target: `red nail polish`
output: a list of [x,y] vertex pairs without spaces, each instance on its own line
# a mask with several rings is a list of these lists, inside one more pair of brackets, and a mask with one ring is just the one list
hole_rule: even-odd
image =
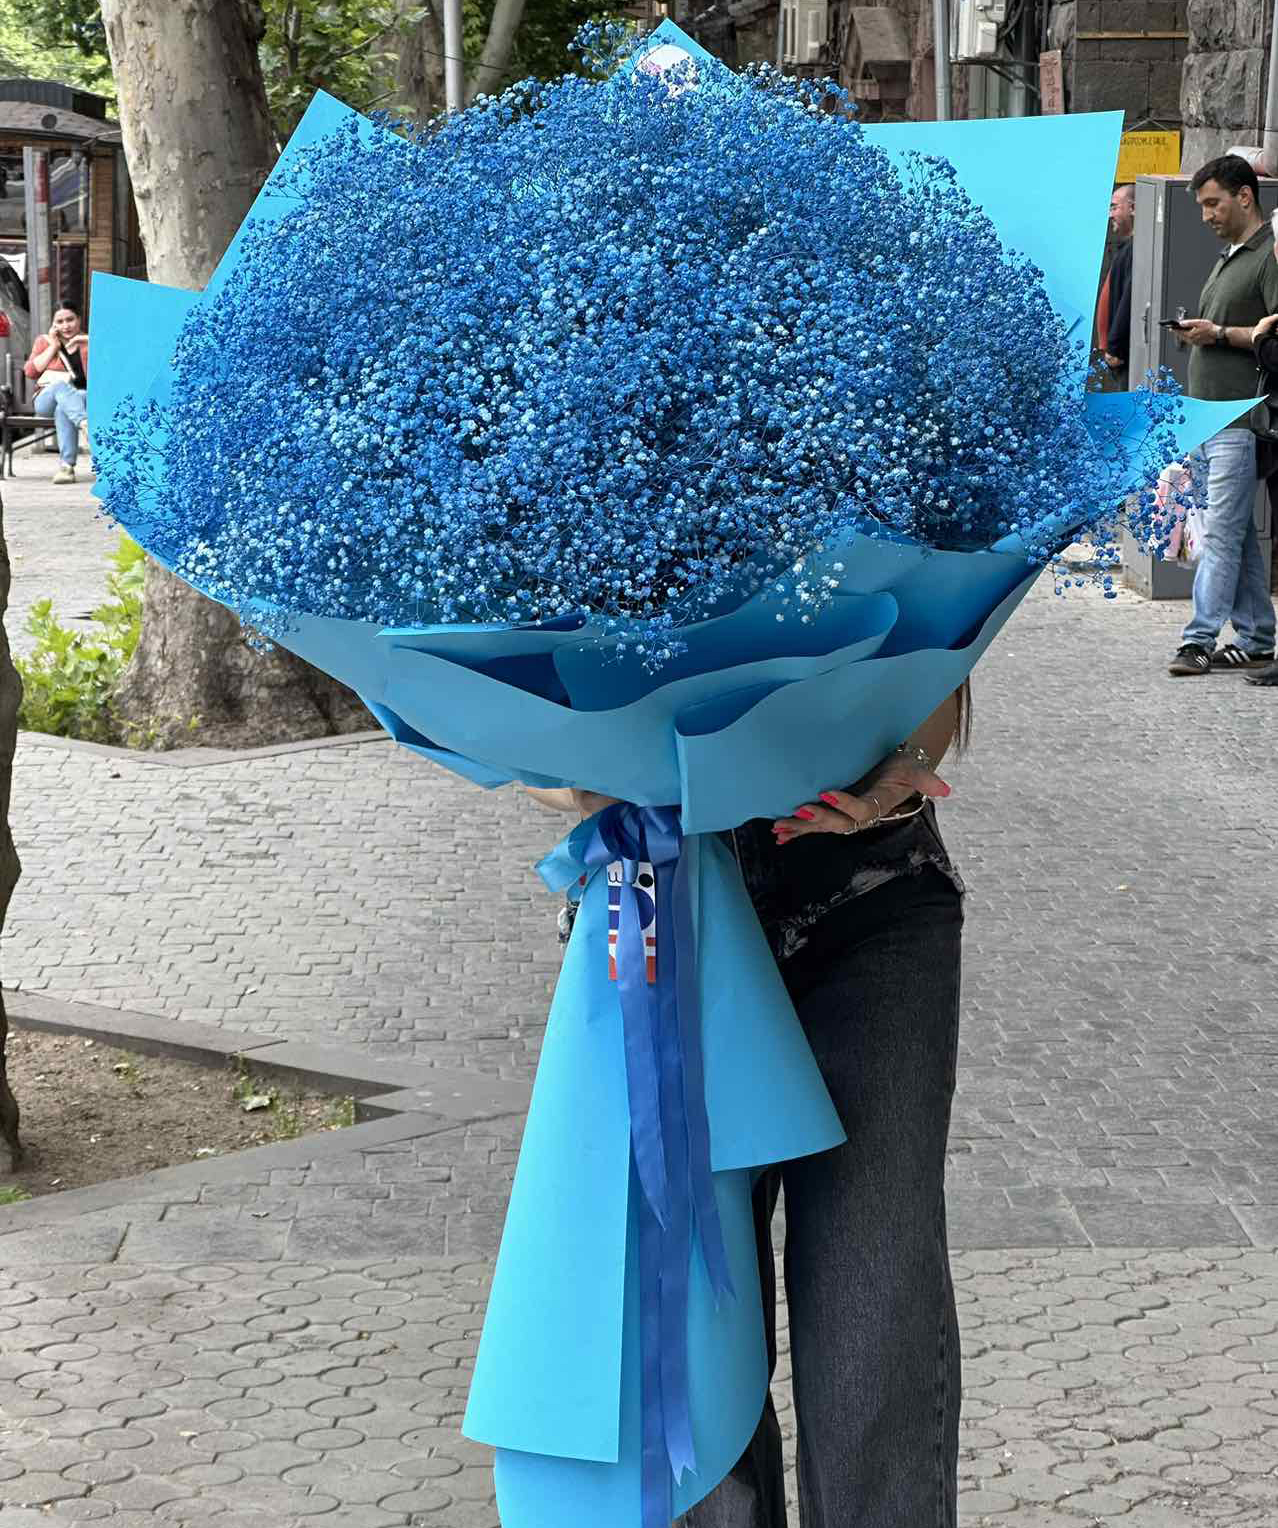
[[838,803],[837,798],[832,792],[821,792],[820,799],[830,805],[837,807]]
[[815,814],[807,808],[801,807],[795,811],[793,815],[797,818],[807,821],[815,820]]

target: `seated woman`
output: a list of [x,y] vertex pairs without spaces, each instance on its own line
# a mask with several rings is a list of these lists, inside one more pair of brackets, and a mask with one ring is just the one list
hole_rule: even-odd
[[37,389],[33,410],[39,417],[53,419],[58,441],[60,464],[51,481],[57,485],[76,482],[76,464],[82,437],[87,452],[87,394],[88,336],[81,333],[81,317],[72,304],[64,304],[56,310],[49,333],[38,335],[23,370],[25,375],[35,383]]

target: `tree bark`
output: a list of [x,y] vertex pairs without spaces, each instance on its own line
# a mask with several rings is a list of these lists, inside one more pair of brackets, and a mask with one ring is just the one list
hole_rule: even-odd
[[[3,505],[0,501],[0,930],[21,869],[9,824],[9,810],[13,762],[17,735],[17,714],[22,692],[21,682],[11,659],[3,618],[8,606],[11,572],[3,526]],[[0,1137],[8,1147],[11,1170],[16,1169],[22,1157],[19,1135],[20,1111],[7,1079],[6,1054],[8,1023],[2,1000],[0,996]]]
[[[419,121],[427,121],[435,117],[445,108],[445,97],[442,23],[433,0],[430,11],[419,23],[400,34],[396,75],[396,98],[399,106]],[[416,8],[416,0],[400,0],[400,15]]]
[[480,61],[467,87],[466,100],[468,105],[480,94],[491,93],[499,89],[510,60],[514,42],[523,14],[525,0],[497,0]]
[[[121,128],[151,280],[189,289],[202,288],[247,212],[277,156],[257,50],[265,25],[257,0],[102,0],[101,8],[118,96]],[[247,746],[357,730],[372,723],[352,692],[280,648],[262,655],[248,648],[237,618],[148,560],[140,641],[115,698],[116,716],[136,735],[161,748],[187,744]]]

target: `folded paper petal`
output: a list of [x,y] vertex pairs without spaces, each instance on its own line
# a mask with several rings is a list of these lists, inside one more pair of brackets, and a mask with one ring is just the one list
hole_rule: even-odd
[[929,648],[893,656],[877,656],[780,689],[764,697],[733,724],[709,733],[688,733],[688,716],[679,717],[679,752],[684,826],[688,833],[713,831],[753,817],[782,817],[832,785],[854,781],[885,757],[958,687],[1038,576],[1032,572],[1001,602],[970,639],[953,648]]
[[[630,1130],[617,983],[607,977],[607,883],[596,874],[586,888],[551,1010],[464,1424],[467,1437],[523,1452],[615,1463],[621,1451],[622,1334],[630,1186]],[[761,1341],[749,1190],[748,1168],[830,1148],[844,1135],[731,857],[717,839],[700,841],[697,934],[711,1156],[737,1296],[716,1310],[699,1257],[693,1259],[694,1330],[702,1329],[691,1367],[713,1373],[738,1361],[754,1373],[759,1357],[737,1359],[731,1350],[751,1332]],[[712,1415],[698,1417],[697,1452],[704,1475],[712,1458],[747,1439],[759,1410],[749,1395],[740,1408],[714,1384]],[[759,1080],[768,1078],[766,1107],[760,1107]],[[602,1518],[591,1528],[611,1528],[612,1519]]]
[[[1005,246],[1026,255],[1042,271],[1052,306],[1077,336],[1077,315],[1092,313],[1107,227],[1107,215],[1123,122],[1122,111],[1018,118],[865,125],[866,138],[898,161],[910,153],[938,156],[952,164],[959,184],[994,223]],[[1032,172],[1008,173],[1009,166],[1032,167]]]
[[[496,760],[516,737],[515,760],[520,769],[569,778],[574,783],[640,805],[662,805],[680,802],[680,772],[673,717],[680,711],[729,690],[777,687],[863,660],[880,647],[895,621],[896,603],[889,594],[864,596],[864,618],[854,625],[870,632],[836,651],[814,657],[768,657],[739,663],[710,674],[695,674],[669,683],[616,710],[579,711],[439,656],[444,646],[433,640],[431,652],[397,646],[390,638],[380,701],[420,733],[451,751],[482,760]],[[715,826],[730,827],[736,823],[722,820]]]
[[[729,1261],[747,1277],[736,1298],[716,1306],[702,1279],[693,1282],[689,1319],[690,1385],[698,1474],[687,1473],[673,1491],[675,1514],[682,1514],[713,1489],[739,1459],[762,1414],[769,1381],[751,1206],[752,1172],[743,1170],[715,1175]],[[493,1471],[502,1528],[626,1528],[640,1521],[640,1449],[638,1272],[635,1262],[636,1235],[632,1217],[628,1239],[620,1383],[621,1395],[617,1462],[605,1463],[498,1447]]]

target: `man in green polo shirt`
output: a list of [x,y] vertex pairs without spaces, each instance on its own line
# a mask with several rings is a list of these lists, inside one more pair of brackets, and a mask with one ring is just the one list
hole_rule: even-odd
[[[1255,435],[1242,425],[1242,409],[1239,423],[1216,434],[1203,445],[1194,475],[1206,475],[1205,537],[1193,587],[1193,613],[1168,672],[1187,677],[1224,669],[1260,667],[1274,662],[1275,610],[1253,516],[1258,480]],[[1251,348],[1252,329],[1265,316],[1278,311],[1278,271],[1271,233],[1259,209],[1259,184],[1251,166],[1241,156],[1229,155],[1207,162],[1189,183],[1206,221],[1226,246],[1201,291],[1199,317],[1187,321],[1178,336],[1191,346],[1187,393],[1194,398],[1246,401],[1257,393],[1256,359]],[[1227,620],[1233,627],[1236,641],[1217,649],[1217,639]]]

